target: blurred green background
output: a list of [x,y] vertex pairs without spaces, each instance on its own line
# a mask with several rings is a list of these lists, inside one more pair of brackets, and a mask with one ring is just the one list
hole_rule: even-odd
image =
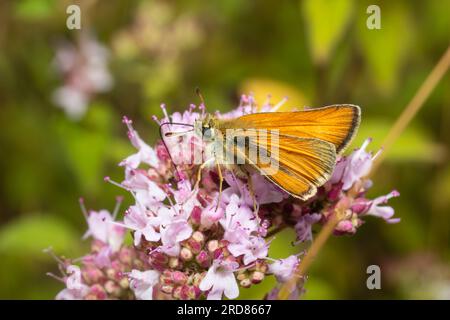
[[[105,1],[7,0],[0,3],[0,298],[52,299],[63,285],[45,276],[46,271],[55,271],[55,262],[41,250],[52,245],[57,254],[75,258],[86,252],[88,243],[80,240],[86,226],[77,202],[78,197],[83,196],[88,207],[113,209],[116,195],[125,193],[102,180],[106,174],[119,182],[124,173],[116,164],[132,152],[121,118],[124,114],[131,118],[143,138],[151,144],[157,139],[157,127],[150,118],[154,114],[161,116],[159,104],[165,102],[170,112],[187,108],[190,102],[199,103],[194,91],[199,86],[210,110],[228,110],[236,106],[241,93],[254,92],[260,103],[270,92],[274,102],[288,95],[290,106],[319,106],[338,103],[352,103],[362,106],[362,125],[355,146],[368,137],[374,138],[371,148],[376,151],[389,129],[450,43],[450,1],[353,1],[349,0],[259,1],[254,0],[194,1]],[[450,78],[447,74],[434,91],[422,110],[394,146],[376,176],[369,196],[374,197],[398,189],[402,196],[390,202],[402,222],[390,226],[377,219],[370,219],[353,237],[331,237],[310,270],[305,299],[450,298],[450,165],[448,159],[450,136]],[[86,113],[76,120],[67,116],[52,100],[53,92],[68,80],[55,69],[55,56],[62,40],[77,46],[82,34],[91,34],[110,52],[106,66],[115,84],[110,90],[90,94]],[[293,234],[279,235],[272,248],[272,257],[283,257],[298,250],[290,245]],[[382,290],[368,290],[366,286],[366,267],[373,264],[381,265]],[[381,9],[381,30],[370,30],[366,27],[367,7],[376,3]],[[68,30],[66,9],[72,3],[81,7],[81,30]],[[274,284],[273,279],[251,289],[242,289],[242,298],[259,298]]]

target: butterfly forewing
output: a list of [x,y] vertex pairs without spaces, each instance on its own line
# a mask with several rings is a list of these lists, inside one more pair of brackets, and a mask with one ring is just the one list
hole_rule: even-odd
[[252,166],[268,179],[290,194],[304,200],[314,195],[318,187],[322,185],[330,178],[336,162],[336,154],[342,152],[352,139],[359,125],[360,119],[360,110],[358,106],[350,105],[334,105],[326,107],[294,112],[255,113],[242,116],[236,119],[218,122],[218,129],[222,132],[233,131],[232,135],[224,135],[229,137],[226,152],[234,154],[242,162]]
[[233,120],[225,121],[220,123],[221,128],[251,128],[256,129],[279,130],[280,134],[306,138],[314,138],[329,142],[335,145],[336,151],[338,154],[342,152],[352,139],[360,123],[360,108],[355,105],[334,105],[326,107],[302,111],[290,112],[256,113],[245,115]]
[[[289,194],[304,200],[315,194],[317,187],[323,185],[329,178],[333,170],[336,158],[336,154],[334,145],[322,140],[308,138],[302,138],[285,135],[278,135],[277,138],[268,139],[267,144],[259,143],[257,137],[252,136],[248,139],[249,145],[244,148],[237,146],[237,152],[246,159],[248,164],[252,166],[264,176]],[[255,159],[249,156],[249,149],[258,148],[258,157]],[[264,152],[272,158],[270,162],[265,161],[264,156]],[[271,144],[275,140],[279,141],[278,150]]]

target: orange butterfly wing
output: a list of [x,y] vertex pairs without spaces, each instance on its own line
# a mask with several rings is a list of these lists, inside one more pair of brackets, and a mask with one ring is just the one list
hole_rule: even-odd
[[[323,185],[330,177],[333,171],[336,159],[336,154],[334,145],[328,142],[322,140],[307,138],[302,138],[286,135],[278,135],[278,150],[276,155],[272,151],[271,139],[269,139],[265,145],[260,143],[256,137],[250,134],[249,146],[255,148],[257,144],[259,149],[271,150],[266,153],[271,155],[272,164],[262,163],[258,160],[252,162],[248,157],[248,151],[241,148],[236,148],[240,155],[247,159],[247,163],[259,171],[264,176],[285,191],[295,197],[306,200],[315,194],[318,186]],[[277,170],[273,170],[273,163]]]
[[235,119],[221,122],[219,126],[225,128],[240,128],[247,129],[249,128],[258,129],[279,130],[279,134],[307,138],[315,138],[332,143],[335,147],[339,155],[351,141],[359,126],[361,109],[355,105],[331,105],[331,106],[301,111],[289,112],[257,113],[245,115]]

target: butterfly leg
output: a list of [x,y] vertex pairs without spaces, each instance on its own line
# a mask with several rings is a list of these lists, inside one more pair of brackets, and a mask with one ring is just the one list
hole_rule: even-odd
[[193,190],[197,189],[201,180],[202,174],[203,169],[209,165],[209,164],[215,160],[215,158],[209,158],[199,166],[199,168],[197,172],[197,177],[196,182],[194,186]]
[[218,208],[220,203],[222,193],[223,183],[223,177],[220,165],[218,161],[216,160],[217,171],[219,176],[219,193],[217,201],[216,210],[215,208],[216,212]]
[[254,212],[257,213],[258,207],[255,194],[254,191],[252,179],[251,175],[247,171],[247,177],[249,193],[253,201],[253,204]]
[[[240,170],[236,172],[243,178],[247,180],[247,185],[249,194],[252,199],[253,203],[253,208],[255,213],[259,210],[259,206],[256,200],[256,195],[255,195],[253,183],[251,174],[245,166],[237,166],[238,170]],[[243,192],[241,189],[241,193]]]
[[208,159],[200,165],[197,172],[197,176],[196,181],[192,190],[191,194],[187,197],[185,201],[188,201],[193,196],[194,196],[197,191],[198,188],[201,180],[202,174],[203,169],[207,166],[213,161],[215,160],[215,158],[212,158]]

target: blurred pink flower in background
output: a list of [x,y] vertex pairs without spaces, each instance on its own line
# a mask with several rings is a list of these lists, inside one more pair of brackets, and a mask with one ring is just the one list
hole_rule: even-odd
[[65,42],[61,43],[57,49],[54,61],[54,65],[56,69],[61,76],[63,82],[61,86],[54,91],[53,96],[54,103],[65,111],[68,117],[74,120],[78,120],[83,117],[87,110],[91,99],[96,93],[106,92],[110,90],[113,84],[113,79],[108,69],[109,52],[107,48],[102,45],[91,35],[83,33],[79,38],[76,44]]

